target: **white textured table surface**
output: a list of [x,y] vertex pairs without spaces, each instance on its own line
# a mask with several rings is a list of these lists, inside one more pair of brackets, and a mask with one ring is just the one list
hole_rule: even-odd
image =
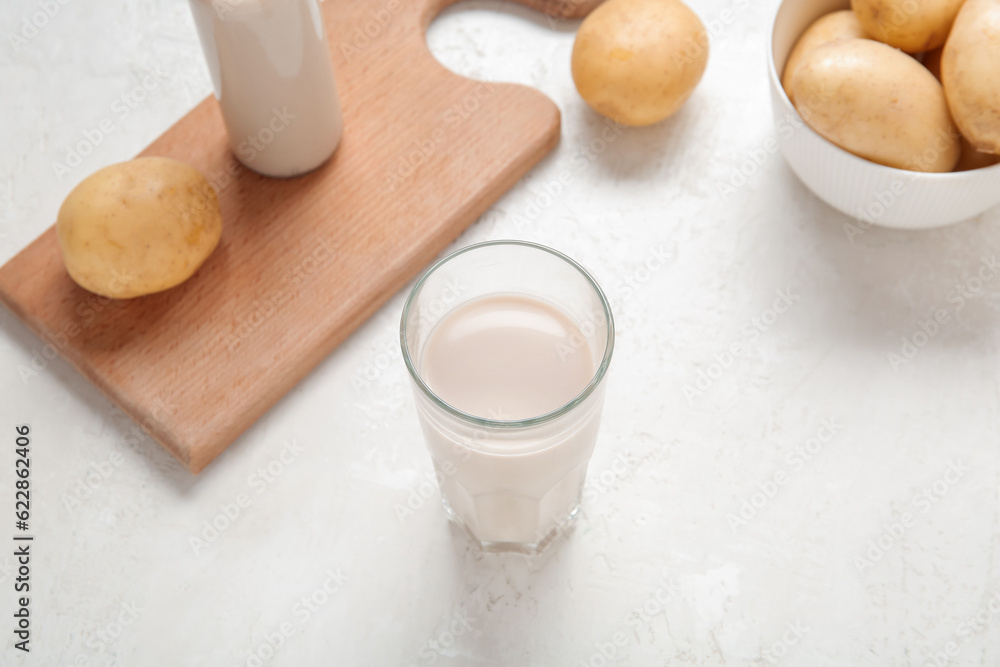
[[[851,665],[1000,665],[1000,334],[1000,281],[975,277],[984,261],[1000,254],[999,212],[952,228],[918,234],[871,230],[851,240],[843,218],[805,191],[781,158],[762,149],[772,135],[763,44],[773,2],[700,0],[692,5],[706,23],[718,18],[708,70],[694,97],[675,118],[651,128],[612,134],[575,94],[568,67],[575,23],[556,24],[511,4],[469,2],[447,12],[430,30],[431,48],[446,65],[465,75],[535,85],[563,109],[563,143],[454,244],[517,236],[554,246],[589,266],[613,298],[619,328],[605,417],[582,513],[573,535],[538,559],[478,554],[445,522],[418,427],[396,336],[403,293],[394,298],[198,478],[190,476],[62,360],[42,361],[42,343],[5,311],[0,311],[0,541],[13,535],[13,425],[27,421],[33,428],[32,653],[13,650],[13,547],[0,549],[0,665],[73,665]],[[132,157],[209,92],[210,86],[186,3],[175,0],[4,0],[0,15],[0,259],[5,261],[52,223],[63,196],[93,169]],[[52,165],[107,118],[114,128],[77,169],[59,179]],[[42,29],[15,50],[10,37],[47,4],[58,8]],[[242,494],[250,501],[217,536],[205,527],[232,506]],[[151,67],[160,74],[146,95],[132,96]],[[925,336],[920,327],[939,310],[948,318]],[[552,185],[566,168],[574,181],[560,193]]]

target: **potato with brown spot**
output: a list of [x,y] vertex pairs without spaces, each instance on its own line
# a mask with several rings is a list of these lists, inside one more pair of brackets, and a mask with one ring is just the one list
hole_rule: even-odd
[[964,0],[851,0],[851,6],[862,26],[872,38],[909,53],[916,53],[936,49],[944,44]]
[[941,61],[941,75],[952,116],[963,135],[975,149],[983,153],[1000,154],[1000,0],[968,0],[960,11],[943,51]]
[[641,126],[656,123],[674,114],[690,96],[704,73],[709,55],[708,36],[698,16],[680,0],[609,0],[597,8],[585,19],[578,32],[572,54],[572,75],[579,93],[595,111],[617,122],[632,126]]
[[952,170],[959,158],[961,149],[958,133],[950,117],[942,86],[929,71],[913,58],[882,43],[864,39],[850,39],[819,47],[806,54],[791,80],[799,115],[820,135],[845,150],[876,163],[901,169],[925,172],[947,172]]
[[848,9],[833,12],[822,16],[810,25],[801,35],[787,58],[782,78],[782,85],[790,100],[794,103],[790,82],[793,74],[800,63],[804,55],[813,49],[826,44],[845,39],[869,37],[853,12]]
[[162,291],[178,285],[194,274],[219,243],[222,227],[221,211],[215,191],[200,172],[187,164],[167,158],[149,157],[110,166],[90,175],[70,193],[60,209],[56,227],[59,243],[68,273],[77,284],[90,291],[110,298],[125,299]]

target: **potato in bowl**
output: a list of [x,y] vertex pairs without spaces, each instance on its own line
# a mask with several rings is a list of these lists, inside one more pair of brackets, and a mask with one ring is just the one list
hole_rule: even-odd
[[849,0],[785,0],[777,8],[767,46],[773,118],[777,128],[789,130],[777,132],[777,138],[783,155],[795,174],[819,198],[845,214],[861,221],[862,226],[875,225],[905,229],[931,228],[963,221],[980,214],[1000,203],[1000,164],[960,172],[934,173],[916,171],[879,164],[857,155],[827,139],[805,122],[782,87],[781,78],[790,53],[804,32],[820,18],[832,12],[850,9]]

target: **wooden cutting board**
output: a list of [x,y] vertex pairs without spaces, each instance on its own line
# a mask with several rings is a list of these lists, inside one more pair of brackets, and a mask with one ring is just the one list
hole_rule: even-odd
[[[0,269],[0,300],[195,474],[200,471],[432,259],[559,142],[559,109],[539,91],[512,84],[486,84],[458,76],[439,64],[426,47],[425,31],[437,13],[455,0],[325,0],[323,8],[343,106],[346,130],[339,150],[328,164],[312,174],[289,180],[265,179],[238,165],[228,149],[224,126],[215,98],[206,99],[141,154],[177,158],[202,170],[219,190],[225,226],[220,246],[192,279],[175,289],[138,299],[114,302],[93,295],[73,284],[64,267],[52,227]],[[586,15],[600,0],[519,0],[551,15],[571,18]]]

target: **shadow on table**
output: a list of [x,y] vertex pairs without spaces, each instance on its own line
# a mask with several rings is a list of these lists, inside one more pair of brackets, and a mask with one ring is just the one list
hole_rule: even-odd
[[594,169],[606,180],[649,181],[666,183],[677,178],[688,178],[693,157],[702,149],[693,139],[696,124],[703,123],[708,101],[701,99],[696,92],[676,113],[664,120],[648,126],[632,127],[622,125],[595,112],[581,99],[564,113],[579,116],[572,125],[581,128],[578,135],[562,138],[570,143],[572,152],[570,168],[575,171]]
[[[103,430],[110,432],[116,445],[115,450],[126,458],[137,458],[167,481],[176,492],[183,495],[193,487],[197,479],[157,443],[135,422],[109,400],[93,385],[60,356],[53,356],[51,347],[33,333],[5,308],[0,307],[0,331],[20,353],[18,359],[11,368],[8,383],[27,386],[36,381],[43,375],[50,374],[94,414],[100,416]],[[58,413],[46,404],[43,418],[58,419]],[[53,447],[69,447],[72,443],[53,443]],[[88,470],[80,470],[83,475]]]
[[[964,347],[981,334],[995,330],[1000,322],[1000,223],[1000,209],[995,209],[966,222],[938,229],[910,231],[878,228],[841,214],[811,195],[799,198],[804,214],[797,242],[810,265],[801,267],[814,287],[818,315],[826,320],[826,326],[890,351],[904,346],[903,337],[920,347]],[[797,188],[805,189],[786,165],[782,168]]]

